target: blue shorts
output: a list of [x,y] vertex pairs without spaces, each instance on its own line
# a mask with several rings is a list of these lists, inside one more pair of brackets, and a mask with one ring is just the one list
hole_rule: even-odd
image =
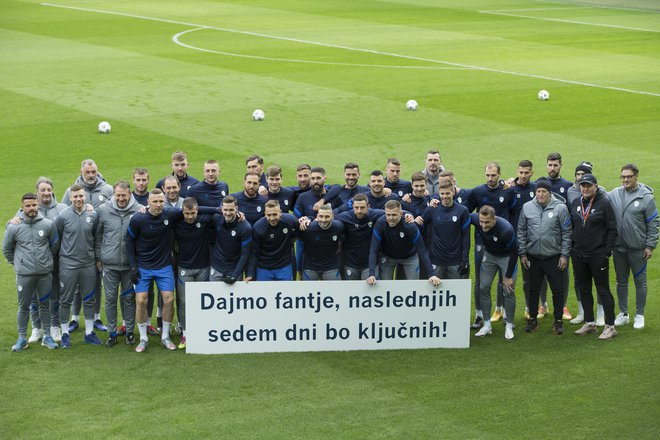
[[175,287],[174,276],[172,266],[167,266],[160,269],[153,269],[139,268],[140,274],[140,278],[138,284],[135,285],[135,293],[143,293],[148,292],[152,280],[154,280],[160,292],[167,291],[173,292]]
[[275,270],[261,268],[257,267],[256,272],[256,277],[257,281],[289,281],[293,280],[292,264]]

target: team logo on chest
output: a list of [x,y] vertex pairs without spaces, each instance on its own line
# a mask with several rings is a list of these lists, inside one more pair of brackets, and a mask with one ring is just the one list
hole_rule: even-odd
[[462,197],[458,197],[457,200],[459,203],[462,203]]
[[549,212],[548,215],[549,218],[552,218],[554,216],[553,212]]
[[227,194],[226,193],[223,189],[221,192],[221,193],[223,197]]
[[502,196],[499,197],[499,201],[500,203],[504,202],[504,197]]
[[403,196],[403,192],[401,189],[399,192],[398,190],[398,194],[401,198]]
[[457,222],[457,216],[452,216],[452,220],[453,222]]
[[530,198],[533,198],[534,196],[534,192],[532,191],[531,190],[529,194]]
[[563,188],[560,188],[560,192],[563,193],[565,192],[565,188],[561,187]]
[[100,201],[104,201],[105,199],[106,198],[102,195],[99,195],[99,199]]
[[196,225],[197,228],[201,228],[201,223],[199,222],[197,222]]
[[498,237],[496,236],[494,236],[493,239],[493,241],[497,242],[498,241]]
[[92,222],[92,218],[88,216],[87,218],[86,216],[86,221],[87,223],[91,223]]
[[518,198],[521,198],[521,194],[516,194],[517,199]]
[[368,227],[371,228],[373,227],[373,222],[369,221],[371,222],[368,222]]
[[167,226],[169,223],[168,219],[165,219],[163,222],[163,224]]
[[181,270],[180,272],[180,276],[185,276],[186,274],[185,270]]
[[283,231],[284,234],[288,234],[288,228],[284,228]]
[[231,235],[232,237],[236,236],[236,231],[234,230],[231,231]]
[[258,211],[256,212],[261,212],[262,211],[262,207],[260,206],[258,206],[256,210]]
[[636,201],[633,203],[634,207],[638,207],[639,206],[639,202],[637,201]]
[[399,234],[401,236],[399,237],[403,239],[405,235],[404,232],[400,232]]
[[287,207],[289,204],[289,200],[284,200],[284,203]]
[[333,241],[337,241],[337,236],[335,235],[333,235],[332,238]]
[[38,233],[39,236],[42,237],[44,236],[44,232],[43,230],[39,230]]

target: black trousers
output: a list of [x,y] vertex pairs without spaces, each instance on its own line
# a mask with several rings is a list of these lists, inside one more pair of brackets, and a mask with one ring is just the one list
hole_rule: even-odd
[[573,253],[572,258],[575,281],[577,284],[581,295],[584,312],[585,322],[594,322],[594,301],[592,293],[592,280],[596,287],[597,294],[603,306],[605,315],[605,323],[608,325],[614,325],[615,314],[614,313],[614,299],[609,286],[609,257],[604,254],[600,254],[586,257]]
[[564,301],[564,292],[563,273],[559,270],[558,266],[560,255],[544,258],[538,258],[531,255],[527,256],[530,266],[528,271],[529,283],[529,310],[530,318],[534,319],[537,318],[539,297],[544,278],[547,278],[550,287],[552,292],[553,316],[555,320],[562,320]]

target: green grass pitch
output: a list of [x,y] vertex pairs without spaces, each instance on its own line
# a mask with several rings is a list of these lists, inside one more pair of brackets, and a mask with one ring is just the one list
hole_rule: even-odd
[[[497,159],[506,177],[514,174],[519,159],[533,160],[537,177],[543,175],[546,154],[558,150],[564,157],[564,176],[570,179],[578,161],[591,160],[600,182],[609,189],[619,185],[619,166],[632,161],[641,167],[640,181],[660,189],[660,7],[657,1],[411,0],[175,0],[51,0],[1,0],[0,5],[0,147],[5,162],[0,175],[2,221],[11,217],[40,174],[53,178],[58,197],[76,177],[82,159],[93,157],[109,182],[129,178],[134,166],[148,167],[154,180],[168,173],[170,154],[177,149],[188,151],[192,175],[200,177],[204,159],[216,158],[232,190],[239,190],[246,156],[256,152],[284,168],[286,184],[293,184],[295,165],[306,162],[327,167],[329,182],[341,182],[344,162],[359,162],[364,176],[393,156],[402,160],[405,177],[422,168],[426,150],[439,148],[445,165],[456,172],[461,186],[471,187],[483,183],[483,164]],[[657,438],[660,385],[658,373],[660,279],[657,256],[649,263],[649,294],[644,331],[622,328],[614,341],[552,335],[547,317],[536,334],[523,333],[522,305],[518,307],[516,339],[505,342],[501,325],[496,323],[492,337],[471,341],[471,349],[201,356],[164,352],[155,339],[146,355],[139,356],[122,343],[113,348],[82,346],[80,332],[73,335],[73,349],[50,352],[37,344],[21,354],[9,352],[16,337],[16,299],[13,269],[4,260],[0,265],[0,438],[231,438],[235,439],[400,438]],[[95,128],[102,119],[112,122],[112,133],[100,136]],[[266,111],[264,122],[250,120],[255,107]],[[406,100],[417,99],[419,111],[405,111]],[[550,101],[537,101],[539,89],[550,91]],[[573,292],[568,305],[576,309]]]

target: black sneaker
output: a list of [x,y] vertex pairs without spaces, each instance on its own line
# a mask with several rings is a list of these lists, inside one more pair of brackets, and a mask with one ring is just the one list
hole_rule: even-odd
[[474,323],[469,326],[473,329],[478,329],[482,327],[483,325],[483,319],[481,316],[477,316],[475,319]]
[[553,332],[558,335],[562,335],[564,332],[564,328],[562,320],[556,320],[553,325]]
[[525,331],[528,332],[533,332],[537,330],[538,328],[538,323],[536,319],[531,318],[527,320],[527,326],[526,324]]
[[126,344],[129,345],[134,345],[135,343],[135,337],[133,333],[127,333],[126,336]]
[[117,337],[115,336],[110,336],[107,340],[105,344],[108,348],[110,348],[117,344]]

